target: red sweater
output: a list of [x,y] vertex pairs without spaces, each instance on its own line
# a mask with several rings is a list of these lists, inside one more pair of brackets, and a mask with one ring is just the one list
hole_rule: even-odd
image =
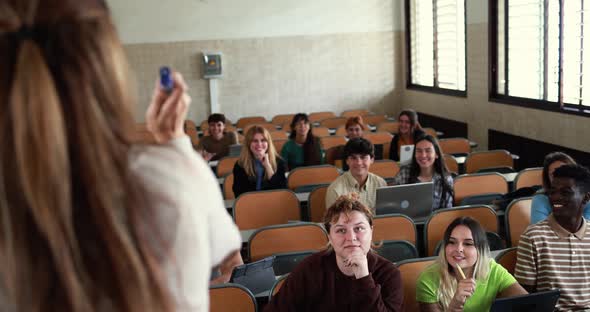
[[350,277],[343,274],[338,267],[336,262],[335,253],[331,250],[316,253],[306,258],[289,276],[280,290],[266,307],[264,311],[402,311],[403,291],[400,272],[393,263],[371,252],[367,255],[369,275],[357,280],[354,276]]

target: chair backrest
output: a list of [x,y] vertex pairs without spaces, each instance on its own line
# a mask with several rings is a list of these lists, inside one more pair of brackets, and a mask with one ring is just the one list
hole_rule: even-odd
[[436,210],[427,220],[424,227],[425,247],[428,256],[434,256],[434,253],[437,243],[442,240],[445,230],[452,221],[459,217],[468,216],[478,221],[485,231],[497,233],[498,231],[498,222],[496,212],[489,206],[482,205],[480,206],[465,206],[442,209]]
[[301,216],[299,202],[294,192],[282,189],[284,190],[275,190],[251,192],[243,193],[235,200],[233,208],[234,219],[236,224],[240,230],[244,230],[257,229],[265,226],[283,224],[293,220],[300,220]]
[[356,116],[365,116],[371,114],[370,111],[369,111],[365,109],[356,109],[354,110],[348,110],[344,111],[341,113],[341,117],[345,117],[348,118]]
[[276,129],[272,131],[269,131],[269,135],[270,134],[273,141],[276,140],[280,140],[278,139],[284,140],[282,139],[286,140],[288,139],[288,135],[285,131],[281,130],[276,130]]
[[347,120],[347,118],[341,117],[336,117],[334,118],[330,118],[320,121],[320,126],[325,127],[332,129],[336,129],[341,126],[343,126],[346,124]]
[[363,135],[364,138],[368,140],[375,145],[378,144],[390,144],[393,136],[388,132],[382,131],[378,131],[380,132],[368,132]]
[[398,269],[400,270],[403,288],[404,299],[403,300],[403,311],[412,312],[419,311],[419,306],[416,300],[416,287],[418,278],[421,273],[425,269],[435,261],[435,257],[431,257],[427,258],[421,258],[405,260],[398,263]]
[[465,138],[445,138],[439,140],[439,145],[443,153],[448,154],[463,154],[467,155],[471,152],[471,148],[469,140]]
[[447,154],[444,154],[444,160],[448,170],[453,173],[458,174],[459,172],[459,166],[456,159],[451,155]]
[[475,195],[494,193],[504,194],[508,192],[508,184],[504,176],[497,173],[477,173],[475,174],[467,174],[456,177],[454,181],[454,201],[455,205],[459,204],[465,197]]
[[347,136],[347,135],[346,127],[345,126],[341,126],[337,128],[334,135],[339,136]]
[[251,291],[239,284],[226,283],[212,286],[209,287],[209,291],[210,311],[221,312],[232,312],[236,311],[245,312],[253,312],[257,311],[257,303],[255,298]]
[[364,124],[367,125],[371,125],[375,126],[387,120],[387,116],[382,114],[375,114],[373,115],[368,115],[362,116]]
[[234,180],[234,176],[232,172],[230,172],[224,176],[223,185],[223,191],[224,199],[228,200],[229,199],[235,199],[235,195],[232,188],[233,186]]
[[430,135],[435,138],[439,137],[437,132],[434,128],[428,127],[424,128],[422,128],[425,134]]
[[286,123],[290,123],[292,120],[294,116],[294,114],[279,114],[281,115],[276,115],[272,118],[271,123],[281,126],[285,124]]
[[343,164],[343,145],[336,145],[338,146],[333,146],[327,149],[325,149],[325,153],[326,163],[332,165],[336,166],[336,167],[341,169]]
[[280,155],[281,152],[283,147],[288,141],[288,139],[274,139],[273,137],[273,141],[272,141],[275,147],[276,152]]
[[236,156],[230,157],[231,156],[228,156],[221,158],[218,163],[216,171],[217,177],[222,177],[227,174],[233,171],[234,166],[237,161],[238,161],[239,157],[240,156]]
[[244,127],[250,124],[262,124],[267,123],[266,119],[262,116],[250,116],[246,117],[243,117],[239,119],[236,123],[236,127],[244,129]]
[[298,251],[321,250],[327,247],[328,241],[328,235],[322,226],[315,223],[293,223],[291,224],[277,225],[264,227],[259,229],[253,233],[249,240],[248,247],[248,254],[250,261],[255,261],[278,253],[293,252]]
[[415,246],[417,241],[416,225],[414,224],[413,220],[405,215],[399,214],[391,214],[387,215],[380,215],[375,217],[373,221],[373,236],[372,240],[377,243],[381,241],[390,240],[404,240],[410,242]]
[[309,195],[308,204],[309,214],[311,222],[323,222],[323,217],[326,210],[325,199],[328,186],[321,186],[315,188],[311,191]]
[[191,144],[194,146],[192,147],[197,147],[199,142],[198,130],[192,128],[188,128],[186,129],[185,130],[186,134],[188,135],[191,141]]
[[385,179],[392,178],[396,176],[400,169],[398,163],[392,160],[388,159],[384,159],[382,160],[377,160],[370,166],[369,171],[372,173],[376,174]]
[[526,197],[513,200],[506,209],[505,218],[505,223],[506,237],[509,244],[514,247],[517,246],[521,235],[531,223],[531,213],[532,197]]
[[504,150],[493,150],[489,151],[485,151],[473,152],[468,155],[465,161],[465,173],[475,173],[481,169],[495,167],[507,167],[514,168],[513,161],[512,157],[508,151]]
[[330,165],[319,165],[315,166],[299,167],[290,172],[287,180],[288,188],[292,190],[304,185],[315,184],[328,184],[335,180],[339,175],[338,169],[334,166]]
[[312,134],[317,137],[325,137],[330,136],[330,131],[329,129],[325,127],[320,126],[318,127],[312,127]]
[[276,125],[271,123],[265,122],[259,122],[255,123],[249,123],[245,125],[244,126],[242,129],[242,133],[245,135],[250,128],[254,126],[259,126],[264,128],[270,132],[271,131],[275,131],[277,130]]
[[542,185],[542,167],[537,167],[535,168],[528,168],[523,170],[519,172],[515,178],[514,183],[514,189],[517,190],[524,187],[529,187],[538,185]]
[[418,252],[415,246],[408,241],[400,240],[389,240],[387,241],[383,241],[380,246],[375,248],[375,251],[381,256],[393,263],[396,263],[404,260],[416,258],[418,257]]
[[269,293],[269,299],[268,297],[269,303],[272,299],[279,291],[285,282],[289,275],[290,274],[286,274],[282,276],[275,282]]
[[393,134],[397,134],[399,130],[399,122],[393,121],[391,122],[383,122],[378,124],[377,127],[376,131],[380,132],[383,131],[388,132]]
[[329,136],[321,137],[319,138],[322,149],[326,150],[332,147],[346,144],[346,138],[343,136],[337,136],[333,135],[335,136]]
[[325,111],[323,112],[313,112],[308,115],[308,118],[310,122],[318,122],[325,119],[333,118],[337,117],[334,112]]
[[504,267],[510,274],[514,275],[517,258],[517,247],[514,247],[503,250],[496,255],[495,260],[498,263]]

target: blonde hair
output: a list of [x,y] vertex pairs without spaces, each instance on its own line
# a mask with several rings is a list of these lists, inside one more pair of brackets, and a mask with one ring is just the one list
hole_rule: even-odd
[[251,177],[256,177],[255,166],[254,164],[255,158],[252,153],[250,146],[256,134],[261,134],[268,143],[268,147],[267,152],[270,164],[275,172],[277,168],[276,158],[280,157],[277,153],[272,140],[270,133],[263,127],[256,125],[250,128],[247,132],[245,136],[244,144],[241,151],[239,160],[238,161],[239,165],[243,167],[247,175]]
[[65,1],[13,0],[0,3],[0,48],[4,55],[0,60],[0,102],[6,106],[0,114],[0,221],[0,259],[1,275],[6,304],[18,311],[98,311],[106,303],[111,311],[169,311],[174,309],[173,300],[167,289],[162,263],[168,257],[170,239],[163,236],[156,219],[157,211],[144,200],[145,188],[130,169],[129,159],[134,123],[130,106],[135,100],[128,93],[135,88],[130,85],[124,53],[104,2],[87,0]]
[[491,258],[488,244],[485,232],[477,221],[469,217],[459,217],[454,220],[447,228],[444,235],[442,244],[437,258],[434,264],[439,266],[440,279],[438,297],[440,306],[442,307],[443,311],[447,310],[451,301],[454,296],[457,286],[457,278],[453,267],[448,262],[446,256],[446,249],[452,232],[457,226],[462,225],[468,227],[471,231],[477,252],[477,260],[474,265],[473,274],[473,278],[477,281],[486,280],[489,271]]

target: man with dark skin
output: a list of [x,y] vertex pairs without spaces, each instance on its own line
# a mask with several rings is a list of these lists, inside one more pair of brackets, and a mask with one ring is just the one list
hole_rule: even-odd
[[545,220],[529,226],[520,239],[515,274],[516,278],[526,290],[530,292],[560,289],[560,298],[556,307],[556,311],[590,309],[590,292],[586,288],[590,282],[590,267],[584,267],[586,263],[590,263],[590,228],[587,221],[583,217],[584,207],[590,199],[590,171],[585,167],[578,165],[565,165],[555,170],[553,182],[548,192],[549,199],[552,206],[552,214]]

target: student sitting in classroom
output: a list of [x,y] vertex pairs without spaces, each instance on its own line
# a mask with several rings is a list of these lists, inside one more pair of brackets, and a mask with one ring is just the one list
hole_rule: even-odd
[[399,172],[394,178],[394,185],[406,184],[432,181],[434,185],[433,194],[433,210],[452,207],[454,194],[453,187],[453,179],[447,168],[437,140],[433,137],[429,135],[424,135],[417,139],[411,163],[401,167]]
[[[544,160],[543,167],[542,176],[543,190],[540,192],[533,196],[531,206],[531,224],[534,224],[546,219],[551,212],[552,208],[547,195],[547,191],[551,188],[551,184],[553,180],[553,172],[559,167],[566,164],[574,164],[576,163],[574,159],[568,155],[562,152],[554,152],[547,155]],[[590,202],[584,207],[584,218],[590,219]]]
[[401,146],[406,145],[414,145],[416,139],[424,134],[419,122],[417,113],[411,109],[407,109],[400,112],[398,119],[399,124],[398,133],[393,136],[390,146],[390,159],[396,161],[400,161],[400,152]]
[[489,245],[484,230],[477,221],[469,217],[458,217],[447,228],[444,233],[443,244],[435,263],[425,269],[418,278],[416,289],[416,299],[419,303],[420,311],[428,312],[443,311],[488,311],[496,298],[507,297],[526,294],[526,291],[507,270],[490,257]]
[[288,140],[283,147],[281,153],[282,158],[286,161],[288,170],[292,170],[300,166],[320,165],[324,163],[323,153],[319,139],[313,136],[308,116],[303,113],[299,113],[294,116],[290,125],[291,131]]
[[225,125],[226,119],[224,115],[219,113],[214,113],[209,116],[208,121],[209,126],[208,130],[210,134],[201,138],[196,149],[203,157],[207,161],[213,161],[221,159],[229,154],[229,146],[231,145],[238,144],[238,138],[236,133],[232,131],[228,132],[225,131]]
[[556,169],[553,174],[553,179],[547,193],[553,212],[544,220],[529,226],[521,236],[519,240],[515,277],[529,292],[543,291],[553,289],[560,289],[560,296],[555,311],[590,310],[590,293],[588,289],[590,278],[590,254],[587,249],[590,244],[590,233],[587,220],[583,217],[585,205],[590,201],[590,171],[585,167],[574,164],[566,164]]
[[361,138],[363,135],[363,133],[366,129],[361,116],[354,116],[349,118],[348,117],[347,123],[346,121],[345,127],[348,139]]
[[371,251],[372,244],[373,214],[370,209],[361,203],[354,193],[349,195],[342,196],[328,208],[324,217],[324,225],[329,234],[329,249],[311,255],[302,261],[287,278],[283,286],[270,302],[264,311],[401,311],[403,299],[401,274],[394,264]]
[[285,165],[284,161],[279,157],[272,143],[272,139],[269,132],[264,128],[256,125],[251,127],[247,132],[245,138],[245,143],[242,148],[239,160],[235,164],[233,169],[234,181],[232,188],[236,197],[245,192],[265,190],[286,188]]
[[363,138],[356,138],[348,141],[344,147],[344,157],[349,170],[344,173],[331,183],[326,192],[326,207],[330,207],[341,195],[345,195],[353,192],[359,194],[359,201],[374,211],[376,202],[376,188],[388,185],[384,179],[374,174],[369,172],[370,167],[374,160],[374,148],[371,142]]

